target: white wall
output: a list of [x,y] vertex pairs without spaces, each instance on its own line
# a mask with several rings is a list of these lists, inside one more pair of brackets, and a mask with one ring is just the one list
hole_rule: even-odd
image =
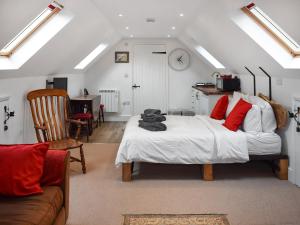
[[[0,140],[0,144],[23,143],[31,143],[36,141],[33,126],[31,114],[30,110],[29,105],[26,99],[26,94],[30,91],[36,89],[45,88],[47,78],[51,80],[51,76],[39,76],[35,77],[14,78],[8,79],[0,79],[0,96],[10,96],[9,102],[10,110],[15,112],[15,116],[9,120],[9,129],[7,132],[1,133]],[[80,95],[84,82],[84,74],[70,75],[61,74],[59,75],[55,75],[55,77],[68,77],[68,90],[70,97]],[[3,121],[0,121],[0,129],[3,129]],[[0,108],[0,113],[3,113],[3,108]]]
[[[126,120],[132,113],[132,90],[133,56],[133,48],[136,43],[162,43],[167,45],[167,53],[176,48],[187,48],[176,39],[128,39],[122,41],[113,48],[103,57],[90,68],[86,73],[86,86],[91,93],[97,94],[99,89],[104,88],[116,88],[120,90],[121,96],[121,108],[119,114],[110,114],[107,118],[111,120]],[[168,72],[169,80],[169,108],[184,108],[191,109],[191,86],[197,82],[206,82],[211,81],[210,75],[213,71],[213,69],[202,62],[194,53],[190,51],[191,57],[191,66],[186,70],[181,72],[175,71],[169,68]],[[114,64],[114,55],[115,51],[130,51],[130,62],[127,64]]]

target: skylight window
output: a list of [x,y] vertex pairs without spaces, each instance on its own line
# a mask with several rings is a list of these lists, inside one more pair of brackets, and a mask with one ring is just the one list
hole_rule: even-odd
[[107,44],[104,44],[102,43],[96,48],[87,56],[77,65],[76,64],[75,69],[83,70],[81,69],[83,69],[88,65],[100,54],[107,48]]
[[197,46],[196,49],[199,54],[200,54],[208,61],[217,69],[225,69],[225,66],[223,65],[214,57],[205,49],[201,46]]
[[295,57],[300,56],[300,45],[292,38],[278,25],[266,14],[258,7],[253,3],[249,4],[241,9],[252,18],[266,30],[286,49]]
[[44,10],[33,20],[18,34],[3,48],[0,51],[0,56],[6,56],[8,57],[12,55],[20,45],[24,43],[33,33],[45,23],[53,16],[59,12],[63,9],[63,6],[58,3],[54,1],[52,3],[48,5],[48,7]]

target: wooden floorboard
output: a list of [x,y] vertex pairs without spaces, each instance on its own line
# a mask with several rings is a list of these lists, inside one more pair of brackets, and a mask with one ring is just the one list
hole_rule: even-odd
[[[94,129],[93,133],[90,137],[89,139],[89,143],[120,143],[123,136],[124,130],[126,123],[127,122],[103,122],[98,128]],[[83,135],[82,140],[82,141],[86,142],[86,139]]]

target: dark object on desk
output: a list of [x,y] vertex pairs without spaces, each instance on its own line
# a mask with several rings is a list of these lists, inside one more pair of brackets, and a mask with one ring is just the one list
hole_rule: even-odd
[[89,93],[87,89],[85,87],[84,90],[84,96],[90,95],[89,94]]
[[236,77],[234,78],[230,78],[228,74],[226,77],[221,77],[217,78],[216,83],[216,84],[217,89],[224,91],[240,91],[240,79]]
[[64,77],[60,78],[53,78],[53,88],[56,89],[64,89],[62,90],[68,91],[68,78]]
[[[77,148],[81,149],[80,150],[80,158],[71,157],[72,161],[80,162],[82,166],[83,173],[86,173],[85,159],[84,155],[83,146],[82,142],[78,141],[78,137],[82,126],[86,125],[86,123],[79,121],[70,119],[68,112],[67,103],[68,95],[66,91],[61,89],[40,89],[32,91],[27,94],[27,100],[29,101],[33,120],[37,138],[38,142],[49,142],[49,149],[64,150],[69,150]],[[76,125],[76,133],[75,138],[70,138],[69,128],[72,124]],[[39,102],[41,104],[36,104]]]
[[197,83],[196,82],[195,86],[200,87],[212,87],[216,86],[212,83],[208,83],[201,82]]
[[143,120],[139,120],[139,127],[140,127],[147,130],[152,131],[163,131],[167,130],[167,126],[164,124],[160,122],[154,122],[148,123],[150,122],[144,122]]

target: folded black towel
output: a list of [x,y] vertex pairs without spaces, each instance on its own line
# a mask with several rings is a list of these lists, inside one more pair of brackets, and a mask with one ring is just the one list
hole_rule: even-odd
[[154,122],[148,123],[150,122],[144,122],[143,120],[139,120],[139,127],[143,128],[150,131],[163,131],[167,130],[167,126],[165,124],[158,122]]
[[161,122],[166,120],[166,117],[160,114],[141,114],[141,119],[145,122]]
[[144,114],[161,114],[161,110],[157,109],[146,109],[145,111],[144,109]]

